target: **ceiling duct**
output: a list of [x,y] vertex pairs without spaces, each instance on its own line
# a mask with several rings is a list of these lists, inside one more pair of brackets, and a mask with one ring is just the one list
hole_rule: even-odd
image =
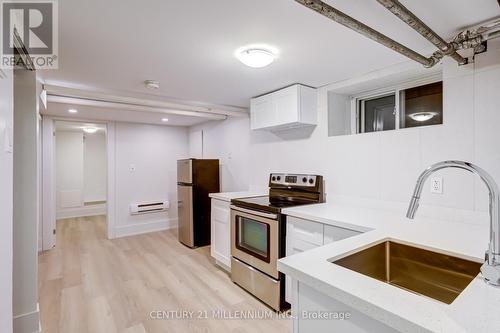
[[138,111],[142,110],[152,112],[164,113],[221,120],[225,119],[229,116],[238,117],[246,116],[249,110],[245,108],[231,106],[203,105],[199,103],[190,104],[171,101],[148,99],[134,97],[87,90],[83,90],[71,88],[44,84],[44,90],[47,92],[48,102],[57,103],[102,107]]
[[76,105],[83,106],[114,109],[126,111],[148,112],[152,113],[167,114],[182,116],[202,118],[213,120],[223,120],[227,119],[227,115],[203,112],[195,111],[179,110],[155,107],[144,105],[140,105],[125,103],[114,102],[99,100],[94,100],[70,97],[48,95],[48,102],[53,103],[57,103],[76,106]]
[[396,0],[376,0],[381,4],[440,49],[435,52],[429,57],[424,56],[417,52],[403,45],[381,33],[320,0],[295,0],[295,1],[308,8],[373,40],[419,63],[428,68],[432,67],[438,63],[444,56],[450,56],[460,64],[466,64],[467,60],[456,52],[457,50],[473,48],[476,53],[483,52],[485,48],[483,43],[489,39],[500,37],[500,22],[498,19],[492,23],[478,27],[474,29],[464,31],[459,34],[449,43],[438,35],[410,11]]

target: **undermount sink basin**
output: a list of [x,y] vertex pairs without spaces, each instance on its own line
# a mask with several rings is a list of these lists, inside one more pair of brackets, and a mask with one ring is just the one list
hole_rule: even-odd
[[458,296],[480,272],[481,263],[467,260],[391,241],[386,241],[340,259],[333,261],[333,263],[400,288],[441,301],[450,305]]

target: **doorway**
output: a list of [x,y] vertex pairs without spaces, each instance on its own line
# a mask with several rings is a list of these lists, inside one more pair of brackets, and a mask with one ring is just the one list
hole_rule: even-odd
[[102,124],[62,121],[55,121],[55,146],[56,216],[56,220],[102,215],[106,215],[107,191],[107,177],[106,126]]
[[56,245],[56,235],[60,230],[64,231],[73,226],[85,224],[94,224],[99,231],[103,233],[105,238],[112,238],[109,232],[110,225],[109,212],[109,171],[110,157],[109,124],[89,121],[58,119],[43,117],[43,159],[44,215],[42,228],[43,250],[48,250]]

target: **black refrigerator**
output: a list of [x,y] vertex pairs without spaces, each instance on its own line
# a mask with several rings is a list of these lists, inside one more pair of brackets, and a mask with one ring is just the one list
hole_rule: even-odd
[[180,242],[189,247],[196,247],[210,245],[210,231],[211,205],[209,193],[213,193],[220,192],[219,173],[219,159],[192,159],[177,160],[178,215],[178,237]]

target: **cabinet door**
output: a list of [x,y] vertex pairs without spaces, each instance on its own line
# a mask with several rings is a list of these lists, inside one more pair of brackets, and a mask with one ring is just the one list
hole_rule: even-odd
[[[286,253],[287,256],[306,251],[323,245],[323,224],[307,220],[305,220],[293,217],[287,217]],[[285,282],[285,300],[291,304],[292,289],[291,278],[286,275]]]
[[278,125],[288,124],[295,123],[299,121],[299,105],[298,86],[296,85],[288,88],[283,89],[273,94],[274,96],[274,106]]
[[315,247],[323,245],[323,224],[320,223],[293,217],[287,217],[287,241],[288,239],[287,245],[291,245],[287,249],[287,255],[292,255],[292,254],[305,251]]
[[360,234],[361,232],[329,225],[325,225],[324,228],[324,245],[347,238]]
[[231,265],[230,244],[230,212],[229,203],[221,200],[212,199],[211,220],[211,255],[217,260],[228,267]]
[[251,100],[251,129],[258,129],[276,125],[277,121],[276,112],[272,98],[272,95],[268,95],[256,98]]

